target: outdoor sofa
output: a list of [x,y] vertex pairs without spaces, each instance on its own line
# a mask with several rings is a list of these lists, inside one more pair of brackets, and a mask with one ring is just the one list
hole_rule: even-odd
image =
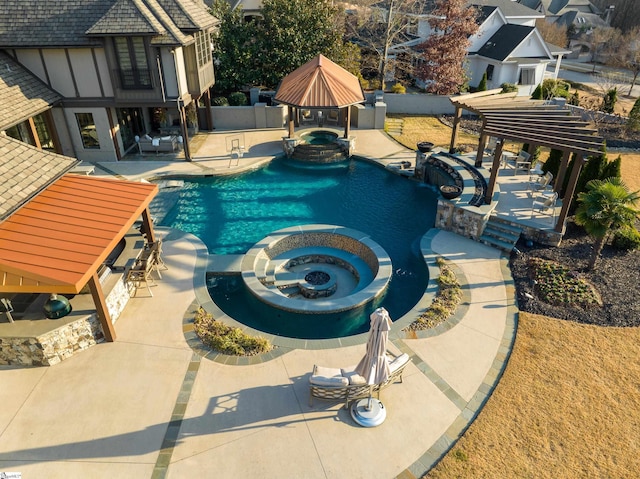
[[354,366],[347,368],[330,368],[314,365],[312,374],[309,379],[310,389],[309,405],[313,407],[313,398],[335,401],[344,401],[346,409],[351,401],[367,397],[374,392],[378,398],[382,389],[397,381],[402,382],[402,374],[410,359],[406,353],[397,356],[387,350],[390,373],[388,378],[385,382],[371,386],[367,384],[366,379],[357,373]]
[[140,152],[153,152],[157,153],[162,152],[175,152],[178,148],[178,136],[172,135],[151,138],[149,135],[145,135],[139,138],[139,144]]

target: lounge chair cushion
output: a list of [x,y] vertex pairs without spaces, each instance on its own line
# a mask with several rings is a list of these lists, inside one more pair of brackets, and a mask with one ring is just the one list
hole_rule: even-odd
[[319,366],[314,366],[314,371],[309,380],[311,384],[322,386],[348,386],[349,382],[348,378],[342,376],[341,370],[337,368],[330,368]]
[[401,367],[406,364],[409,360],[409,358],[408,354],[404,353],[396,357],[391,361],[389,362],[389,366],[390,374],[391,374],[396,371]]
[[367,384],[366,379],[355,371],[355,365],[347,368],[344,368],[340,371],[342,372],[342,376],[348,379],[350,385],[363,385]]

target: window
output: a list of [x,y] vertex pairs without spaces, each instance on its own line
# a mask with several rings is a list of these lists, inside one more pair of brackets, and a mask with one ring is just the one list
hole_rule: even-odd
[[119,73],[122,89],[152,89],[151,74],[147,59],[145,44],[143,37],[118,37],[114,39],[115,50],[119,66]]
[[196,54],[198,66],[200,68],[211,62],[211,43],[209,34],[205,32],[200,31],[195,34],[195,40]]
[[40,143],[42,149],[47,150],[55,151],[55,146],[53,140],[45,114],[44,113],[33,117],[34,124]]
[[490,81],[493,79],[494,67],[494,65],[488,65],[486,69],[487,80]]
[[92,113],[76,113],[76,118],[81,136],[83,147],[86,149],[99,149],[100,147],[96,126],[94,121]]
[[534,85],[535,83],[535,69],[531,68],[524,68],[520,70],[519,80],[519,84],[522,85]]
[[32,138],[27,125],[26,122],[23,122],[7,129],[6,132],[7,136],[28,144],[33,146],[34,142]]

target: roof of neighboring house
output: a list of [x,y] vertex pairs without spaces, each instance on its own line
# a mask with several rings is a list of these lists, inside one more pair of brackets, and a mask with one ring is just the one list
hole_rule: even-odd
[[193,0],[59,0],[48,6],[37,0],[14,0],[4,4],[0,12],[0,48],[67,47],[77,47],[96,46],[101,44],[98,36],[132,34],[157,36],[153,43],[171,45],[187,44],[193,40],[190,34],[199,29],[205,29],[216,24],[217,20],[209,14],[205,6]]
[[506,18],[544,18],[544,15],[537,11],[524,5],[511,0],[472,0],[470,4],[485,7],[498,7]]
[[519,2],[533,8],[537,8],[540,4],[548,14],[560,15],[573,10],[598,14],[600,13],[599,9],[592,3],[588,0],[518,0]]
[[0,131],[4,130],[49,109],[63,98],[60,95],[10,57],[4,53],[0,52],[0,99]]
[[514,24],[505,24],[475,53],[485,57],[500,61],[504,61],[515,49],[526,38],[535,30],[535,27],[525,26]]
[[64,156],[41,150],[14,139],[0,135],[0,220],[6,218],[41,190],[61,176],[78,163],[77,159]]
[[568,11],[558,17],[555,23],[559,25],[569,26],[573,24],[579,27],[582,26],[605,27],[609,26],[605,20],[597,14],[580,12],[581,11],[572,10],[574,11]]
[[365,98],[359,81],[357,77],[322,55],[319,55],[313,59],[292,72],[283,79],[273,99],[281,103],[294,106],[311,108],[318,107],[343,107],[364,102]]
[[25,292],[78,293],[148,206],[158,190],[158,185],[67,174],[48,185],[26,204],[7,219],[0,223],[0,291]]

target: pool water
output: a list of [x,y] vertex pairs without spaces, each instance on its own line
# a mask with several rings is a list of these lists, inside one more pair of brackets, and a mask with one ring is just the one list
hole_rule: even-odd
[[203,241],[211,254],[243,254],[257,242],[277,230],[291,226],[316,223],[341,225],[363,231],[384,248],[391,258],[394,272],[386,294],[378,302],[360,310],[330,315],[316,315],[291,313],[274,308],[261,302],[245,289],[242,277],[225,275],[208,278],[209,290],[213,299],[220,308],[236,320],[261,331],[289,337],[315,339],[346,336],[367,331],[369,327],[368,314],[379,305],[385,306],[394,320],[409,311],[423,295],[428,279],[427,270],[420,252],[419,243],[422,236],[434,225],[437,195],[434,189],[389,172],[379,166],[357,159],[350,159],[344,168],[307,167],[301,168],[283,158],[278,158],[263,168],[236,176],[187,179],[174,205],[159,224],[192,233]]
[[337,134],[333,132],[320,130],[316,130],[303,134],[301,137],[304,142],[308,144],[317,145],[323,145],[328,144],[334,142],[338,138]]

